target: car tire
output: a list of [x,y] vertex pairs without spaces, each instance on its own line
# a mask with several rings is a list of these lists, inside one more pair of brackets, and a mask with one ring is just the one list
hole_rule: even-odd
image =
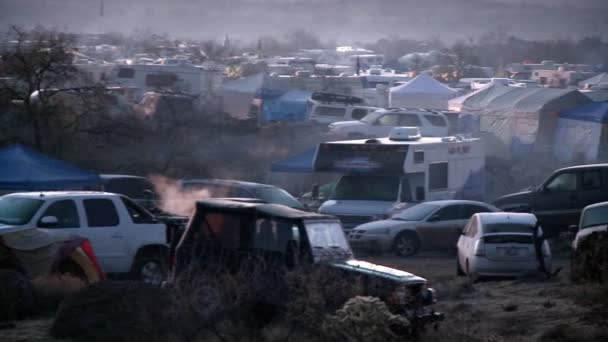
[[408,257],[413,255],[417,253],[420,247],[420,240],[415,232],[405,231],[398,234],[394,239],[392,248],[396,255],[402,257]]
[[464,276],[466,275],[461,266],[460,263],[458,256],[457,257],[456,261],[457,267],[457,276]]
[[165,279],[168,272],[168,268],[166,262],[159,258],[151,257],[143,257],[135,262],[131,273],[134,279],[148,284],[160,286]]

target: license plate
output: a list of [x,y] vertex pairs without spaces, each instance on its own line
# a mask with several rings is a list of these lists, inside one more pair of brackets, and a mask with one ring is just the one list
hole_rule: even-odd
[[526,255],[527,248],[507,247],[499,247],[498,249],[499,255],[511,257],[519,256],[523,256]]

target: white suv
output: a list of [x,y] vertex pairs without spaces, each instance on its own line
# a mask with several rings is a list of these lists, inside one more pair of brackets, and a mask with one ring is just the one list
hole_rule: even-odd
[[310,121],[317,123],[324,124],[347,120],[360,120],[368,114],[382,108],[366,106],[363,99],[351,96],[327,93],[313,93],[308,101],[308,114]]
[[384,109],[378,110],[367,115],[360,120],[356,121],[346,121],[336,122],[329,125],[330,134],[341,137],[356,139],[368,137],[387,137],[393,128],[402,126],[413,127],[419,127],[422,136],[433,137],[442,137],[448,135],[448,121],[446,117],[443,113],[436,111],[421,109],[408,109],[400,108],[398,109]]

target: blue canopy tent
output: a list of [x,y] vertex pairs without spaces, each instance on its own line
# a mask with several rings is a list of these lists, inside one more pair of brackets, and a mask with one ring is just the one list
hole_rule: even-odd
[[307,102],[312,93],[307,91],[297,90],[275,89],[263,88],[259,93],[259,97],[262,101],[262,105],[261,122],[288,121],[306,121]]
[[286,159],[272,163],[271,166],[271,172],[301,173],[313,173],[313,162],[317,147],[313,147],[301,153],[292,156]]
[[568,110],[560,112],[557,124],[555,135],[554,153],[555,157],[562,161],[592,162],[606,157],[606,145],[608,142],[608,103],[604,103],[597,102],[584,105]]
[[61,160],[55,159],[21,145],[8,145],[0,150],[0,189],[5,190],[27,191],[48,190],[81,189],[88,187],[94,187],[100,183],[100,178],[98,174],[90,171],[81,169],[71,164]]

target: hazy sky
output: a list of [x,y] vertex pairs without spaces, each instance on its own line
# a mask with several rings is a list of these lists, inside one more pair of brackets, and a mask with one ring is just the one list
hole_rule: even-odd
[[374,40],[389,36],[397,36],[422,39],[432,37],[451,40],[478,36],[486,32],[500,31],[526,38],[578,37],[588,35],[600,35],[608,40],[608,0],[171,0],[104,0],[104,16],[100,12],[100,0],[0,0],[0,24],[5,25],[15,24],[28,27],[39,23],[49,27],[64,28],[76,32],[95,32],[112,31],[131,32],[136,28],[168,33],[174,36],[200,38],[220,38],[227,34],[238,39],[255,39],[262,35],[282,36],[291,29],[302,28],[315,32],[325,39],[337,38],[339,42]]

